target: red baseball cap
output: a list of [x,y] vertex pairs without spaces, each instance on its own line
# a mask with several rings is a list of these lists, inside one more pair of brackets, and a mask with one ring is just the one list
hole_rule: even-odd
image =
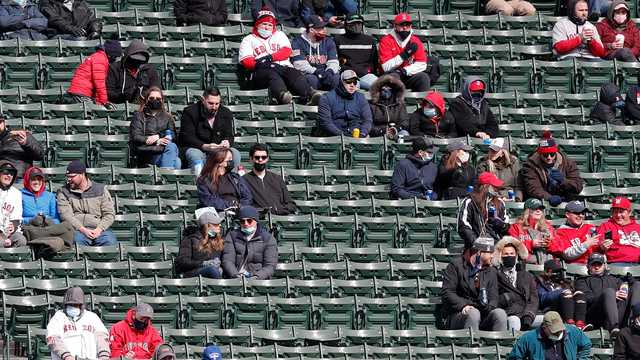
[[474,80],[469,86],[469,90],[472,91],[484,91],[485,89],[485,85],[484,81],[480,80]]
[[620,196],[615,198],[614,198],[611,204],[611,208],[619,208],[629,210],[633,209],[632,208],[632,204],[631,202],[628,198]]
[[410,15],[407,13],[400,13],[396,15],[394,19],[394,24],[411,23],[412,21]]
[[495,187],[502,187],[505,183],[501,180],[494,174],[490,172],[482,172],[478,177],[478,185],[491,185]]

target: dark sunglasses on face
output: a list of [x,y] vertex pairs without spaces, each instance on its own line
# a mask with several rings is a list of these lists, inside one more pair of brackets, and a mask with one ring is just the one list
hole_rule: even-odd
[[151,97],[147,99],[149,100],[147,101],[152,101],[156,100],[160,101],[163,99],[155,97]]
[[556,153],[546,153],[542,154],[543,156],[544,157],[548,158],[552,158],[556,157]]
[[254,160],[267,160],[268,158],[268,156],[254,156],[254,158],[253,156]]
[[251,218],[247,218],[249,219],[240,219],[240,223],[243,224],[249,224],[247,225],[253,224],[255,220]]
[[350,79],[344,80],[342,81],[346,84],[353,85],[357,84],[358,80],[354,78],[355,79]]

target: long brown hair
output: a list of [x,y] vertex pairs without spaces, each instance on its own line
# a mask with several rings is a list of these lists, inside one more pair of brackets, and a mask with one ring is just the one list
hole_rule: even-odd
[[152,86],[145,90],[142,94],[142,98],[140,102],[138,111],[142,113],[143,113],[145,108],[147,104],[149,95],[153,92],[158,92],[160,93],[162,106],[160,110],[162,112],[164,112],[164,93],[163,95],[162,89],[156,86]]
[[479,208],[483,218],[486,219],[488,218],[488,214],[487,203],[491,203],[495,208],[497,213],[502,211],[502,206],[500,200],[495,197],[488,201],[487,200],[489,189],[492,185],[485,184],[475,187],[474,190],[468,195],[471,199]]
[[217,188],[220,180],[220,176],[218,170],[220,164],[224,162],[226,157],[230,150],[226,148],[222,148],[215,150],[209,155],[205,164],[201,172],[200,177],[208,177],[211,181]]
[[[522,215],[517,218],[516,221],[517,224],[520,225],[523,230],[527,230],[531,228],[528,220],[532,212],[532,209],[525,209]],[[542,232],[547,231],[546,215],[543,210],[543,215],[535,224],[534,229]]]
[[463,150],[459,149],[458,150],[454,150],[450,152],[448,157],[445,162],[445,168],[448,170],[452,170],[456,168],[457,166],[459,153]]
[[220,231],[214,238],[210,238],[208,234],[207,235],[209,224],[204,224],[201,228],[202,240],[198,243],[197,248],[199,251],[204,252],[208,254],[211,254],[216,251],[221,252],[224,247],[224,241]]

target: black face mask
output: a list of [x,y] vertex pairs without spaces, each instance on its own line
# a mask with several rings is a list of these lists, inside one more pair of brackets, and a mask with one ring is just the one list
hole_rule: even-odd
[[355,35],[362,34],[363,32],[363,24],[359,23],[355,23],[353,24],[349,24],[345,25],[345,31],[347,35]]
[[515,256],[502,256],[501,258],[503,266],[506,268],[511,269],[516,265],[517,257]]
[[147,102],[147,105],[149,109],[154,110],[158,110],[162,108],[162,102],[159,100],[154,99]]
[[266,169],[267,165],[266,163],[255,163],[254,162],[253,167],[256,171],[264,171]]
[[410,34],[412,32],[408,31],[396,31],[396,32],[401,40],[405,40]]
[[234,167],[233,163],[229,163],[229,165],[228,163],[225,169],[226,173],[230,173],[234,168]]
[[146,61],[141,61],[132,59],[128,59],[126,62],[126,66],[131,69],[137,69],[141,67],[142,65],[146,63]]
[[145,330],[147,328],[148,324],[148,322],[139,320],[138,319],[134,319],[133,324],[133,326],[136,330],[141,331]]

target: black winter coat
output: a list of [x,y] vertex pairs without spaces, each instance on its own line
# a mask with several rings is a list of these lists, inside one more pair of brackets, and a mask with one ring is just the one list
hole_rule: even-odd
[[499,130],[498,123],[494,116],[486,99],[482,99],[478,108],[472,107],[471,94],[468,88],[471,83],[480,78],[474,77],[468,77],[465,81],[461,89],[461,94],[450,102],[449,110],[446,115],[449,119],[448,121],[455,124],[456,131],[458,137],[463,137],[469,135],[474,138],[477,132],[484,132],[492,138],[499,137]]
[[475,168],[468,162],[461,166],[451,170],[447,169],[445,165],[450,154],[445,154],[442,158],[438,168],[438,173],[437,184],[442,199],[453,199],[457,197],[465,197],[467,194],[467,187],[475,185],[477,174]]
[[194,25],[201,24],[209,26],[217,26],[225,24],[228,17],[226,3],[224,0],[175,0],[174,5],[174,14],[178,26],[183,25]]
[[186,107],[182,113],[180,135],[180,146],[187,148],[194,148],[201,149],[202,145],[211,143],[220,144],[223,140],[227,140],[232,147],[234,137],[233,130],[233,115],[229,109],[223,106],[220,106],[217,113],[212,128],[208,122],[208,116],[201,102],[197,102]]
[[155,116],[149,112],[145,110],[144,114],[138,111],[133,113],[129,132],[131,147],[139,158],[145,163],[151,156],[159,154],[164,150],[164,146],[146,145],[146,137],[158,134],[161,138],[165,136],[165,132],[170,129],[173,133],[175,138],[176,131],[174,121],[171,114],[163,111],[156,114]]
[[591,110],[590,117],[591,120],[599,123],[610,123],[616,125],[624,125],[623,121],[616,117],[616,108],[613,106],[616,101],[622,100],[622,97],[618,88],[615,84],[609,83],[602,86],[601,88],[599,101],[595,103]]
[[234,278],[238,276],[243,265],[245,270],[251,273],[252,277],[259,279],[270,279],[274,274],[278,259],[278,252],[276,240],[265,228],[258,224],[255,233],[248,242],[245,236],[239,229],[234,229],[228,232],[225,237],[223,254],[222,259],[222,265],[225,277],[230,278]]
[[0,159],[10,161],[15,166],[18,171],[17,176],[21,177],[25,170],[36,161],[42,160],[45,151],[42,145],[30,134],[27,135],[27,140],[25,145],[20,145],[15,139],[10,136],[10,129],[6,128],[4,132],[0,133]]
[[212,260],[215,258],[221,258],[221,251],[216,251],[209,253],[205,252],[198,249],[199,245],[203,238],[199,228],[192,233],[183,237],[181,241],[178,254],[175,260],[176,272],[184,275],[184,277],[191,277],[196,276],[204,261]]
[[[393,123],[397,129],[407,129],[408,125],[408,116],[404,102],[405,85],[397,78],[389,75],[384,75],[374,82],[370,90],[371,99],[369,102],[371,109],[373,122],[373,126],[369,133],[370,137],[385,136],[388,127]],[[391,99],[382,99],[381,94],[381,90],[384,85],[390,87],[393,94]]]
[[154,65],[150,64],[143,64],[138,70],[135,77],[125,65],[130,56],[137,53],[144,54],[149,58],[150,54],[147,46],[138,40],[134,40],[126,49],[121,60],[111,63],[109,66],[106,83],[109,101],[113,103],[137,102],[145,90],[152,86],[161,87],[160,79]]
[[590,304],[600,296],[606,288],[611,288],[617,291],[623,282],[621,279],[607,272],[601,276],[585,276],[580,278],[575,281],[575,289],[578,291],[582,291],[588,304]]
[[409,115],[408,130],[411,136],[415,136],[424,137],[424,136],[436,138],[453,138],[457,136],[457,132],[454,124],[450,122],[452,118],[445,115],[436,125],[425,116],[421,107]]
[[350,69],[356,72],[359,78],[371,73],[375,73],[378,60],[376,41],[372,36],[364,34],[342,34],[336,35],[334,39],[336,44],[337,51],[340,64],[342,70]]
[[73,34],[75,30],[79,28],[85,31],[90,38],[98,37],[103,27],[85,0],[74,0],[72,7],[72,11],[69,11],[61,0],[40,0],[40,11],[47,17],[50,36],[59,35],[66,35]]
[[458,211],[457,224],[457,231],[464,243],[464,248],[470,248],[475,240],[482,235],[492,237],[495,241],[499,241],[507,232],[510,225],[507,220],[504,203],[500,202],[500,206],[496,209],[497,212],[496,217],[503,221],[490,223],[487,216],[482,213],[479,206],[468,196],[462,200]]
[[499,307],[505,310],[508,316],[518,316],[524,324],[531,325],[537,313],[539,301],[537,290],[536,281],[534,275],[525,270],[520,268],[521,264],[517,264],[516,286],[514,287],[502,270],[498,269],[498,274],[499,292],[500,296],[499,301]]
[[628,122],[636,122],[640,121],[640,86],[634,85],[628,89],[625,99],[624,115]]
[[614,353],[613,360],[640,360],[640,330],[636,325],[632,325],[629,327],[623,328],[616,339],[614,346]]
[[215,207],[217,211],[223,211],[229,207],[253,205],[251,190],[245,179],[234,172],[229,172],[219,178],[219,184],[215,187],[209,177],[205,176],[201,176],[197,179],[196,183],[199,201],[199,207]]
[[[461,312],[466,305],[471,305],[478,309],[483,317],[498,307],[499,298],[497,274],[497,270],[492,266],[487,267],[478,272],[474,277],[469,276],[471,265],[464,255],[451,261],[447,266],[443,273],[443,281],[441,297],[445,313],[449,315]],[[487,289],[487,304],[483,305],[480,298],[482,288]],[[478,281],[475,280],[477,276]]]
[[243,176],[252,192],[253,206],[259,209],[269,209],[272,213],[280,215],[285,215],[294,213],[297,209],[294,201],[293,201],[281,176],[267,170],[263,179],[260,179],[252,170]]

